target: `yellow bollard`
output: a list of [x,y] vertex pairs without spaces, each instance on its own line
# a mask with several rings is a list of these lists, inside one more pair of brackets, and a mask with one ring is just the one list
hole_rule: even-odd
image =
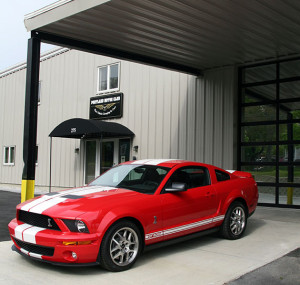
[[34,192],[35,180],[22,180],[21,191],[21,203],[22,203],[30,199],[34,198]]
[[289,205],[293,205],[293,187],[288,187],[287,190],[287,204]]

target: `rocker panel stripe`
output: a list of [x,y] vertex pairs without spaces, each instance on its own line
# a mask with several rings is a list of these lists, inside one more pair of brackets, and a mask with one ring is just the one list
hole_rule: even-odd
[[148,240],[156,238],[173,234],[184,231],[199,227],[209,224],[224,220],[225,215],[221,215],[214,218],[212,218],[205,220],[193,223],[187,224],[182,226],[176,227],[161,231],[150,233],[145,235],[145,240]]

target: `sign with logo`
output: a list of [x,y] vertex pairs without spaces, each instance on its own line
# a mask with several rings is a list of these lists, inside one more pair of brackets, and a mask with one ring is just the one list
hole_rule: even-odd
[[90,98],[90,119],[104,119],[117,118],[121,118],[123,114],[123,93],[114,93],[116,94],[104,95]]

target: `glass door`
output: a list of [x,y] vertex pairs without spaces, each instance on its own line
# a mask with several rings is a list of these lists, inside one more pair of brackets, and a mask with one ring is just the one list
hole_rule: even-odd
[[106,171],[116,164],[116,162],[114,158],[115,154],[115,141],[103,141],[102,144],[102,151],[100,159],[101,160],[101,164],[100,174],[104,173]]
[[119,152],[118,163],[122,163],[130,160],[130,139],[120,139],[119,142]]
[[86,145],[85,150],[86,148],[85,161],[85,184],[87,184],[91,182],[95,177],[96,171],[96,151],[97,153],[96,141],[86,141]]
[[85,184],[89,183],[98,176],[119,163],[127,161],[130,159],[130,139],[106,139],[102,140],[102,147],[101,144],[100,139],[96,140],[87,140],[85,143],[85,149],[84,180]]

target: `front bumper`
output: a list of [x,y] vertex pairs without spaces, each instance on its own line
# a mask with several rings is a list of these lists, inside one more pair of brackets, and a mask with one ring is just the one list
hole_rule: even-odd
[[36,258],[28,255],[24,253],[20,250],[17,248],[15,244],[13,244],[11,248],[12,250],[27,258],[29,257],[34,260],[40,261],[54,265],[60,266],[73,267],[93,266],[95,266],[101,264],[97,261],[98,262],[86,263],[69,263],[55,262],[43,259]]
[[[60,265],[93,265],[98,263],[98,255],[100,246],[101,236],[97,234],[66,232],[35,227],[18,221],[15,219],[8,224],[10,235],[14,243],[14,246],[17,252],[25,256],[38,260]],[[66,245],[62,242],[87,242],[90,244],[72,245]]]

